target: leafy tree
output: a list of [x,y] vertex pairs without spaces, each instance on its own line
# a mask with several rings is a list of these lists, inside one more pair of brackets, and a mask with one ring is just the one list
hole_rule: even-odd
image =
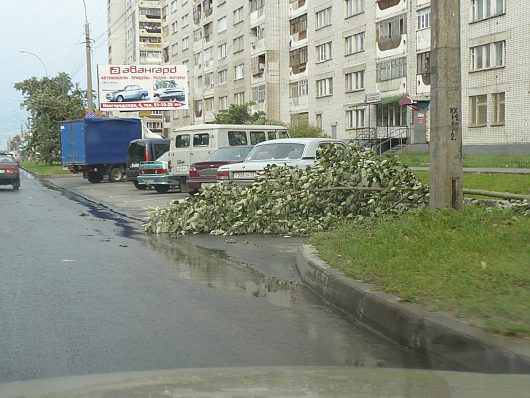
[[217,114],[215,116],[213,123],[218,124],[267,124],[267,117],[265,112],[261,111],[252,112],[250,108],[253,104],[252,102],[239,105],[232,104],[227,110],[221,111]]
[[322,129],[316,126],[307,124],[290,124],[288,127],[289,135],[292,137],[299,137],[303,138],[312,137],[327,137],[327,136]]
[[21,105],[26,108],[30,115],[29,130],[29,136],[27,151],[40,161],[50,164],[59,158],[60,150],[60,121],[78,119],[84,117],[86,93],[80,89],[78,83],[74,84],[67,73],[62,72],[53,78],[45,77],[39,79],[35,77],[14,84],[15,89],[22,92],[24,99]]

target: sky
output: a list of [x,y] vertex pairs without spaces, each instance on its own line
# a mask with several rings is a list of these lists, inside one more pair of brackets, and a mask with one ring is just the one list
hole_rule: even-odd
[[[0,24],[0,35],[1,39],[0,53],[0,149],[5,149],[8,140],[20,132],[21,125],[25,125],[27,117],[25,111],[19,107],[23,96],[13,88],[13,83],[33,77],[44,77],[46,68],[50,78],[61,72],[67,72],[72,79],[86,89],[86,62],[84,38],[84,24],[85,20],[83,0],[26,0],[10,1],[2,0],[2,24]],[[107,16],[107,0],[85,0],[90,28],[90,35],[93,41],[92,64],[92,74],[93,88],[97,90],[97,80],[96,65],[107,64],[107,36],[106,32]],[[32,52],[42,59],[44,65],[33,55],[21,53],[22,50]]]

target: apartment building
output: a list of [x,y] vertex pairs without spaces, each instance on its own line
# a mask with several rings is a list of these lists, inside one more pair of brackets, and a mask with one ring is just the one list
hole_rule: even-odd
[[288,120],[288,97],[282,91],[282,87],[287,87],[289,78],[288,61],[288,21],[287,17],[288,0],[273,2],[262,0],[241,1],[237,0],[162,0],[162,25],[164,48],[164,62],[172,64],[184,64],[188,66],[188,74],[191,111],[179,110],[172,113],[171,127],[211,122],[217,112],[228,109],[231,104],[241,104],[252,101],[254,110],[263,110],[271,119]]
[[491,144],[504,145],[530,143],[529,121],[530,111],[530,31],[528,24],[530,17],[530,8],[527,0],[462,0],[461,5],[461,37],[462,91],[463,143],[469,145]]
[[[107,5],[108,46],[109,64],[123,64],[160,65],[163,61],[162,50],[161,1],[162,0],[108,0]],[[163,131],[163,111],[152,111],[141,115],[147,125],[153,132],[167,135],[167,131]],[[118,117],[137,116],[138,112],[112,112]]]

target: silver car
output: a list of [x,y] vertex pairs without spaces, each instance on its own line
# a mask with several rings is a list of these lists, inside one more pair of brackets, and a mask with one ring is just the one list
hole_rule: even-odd
[[112,91],[105,96],[108,101],[115,102],[132,101],[139,100],[143,101],[147,99],[148,95],[148,91],[137,85],[127,85],[123,89]]

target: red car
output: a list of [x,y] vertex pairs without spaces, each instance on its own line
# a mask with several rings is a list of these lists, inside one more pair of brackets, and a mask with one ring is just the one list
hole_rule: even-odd
[[14,190],[18,190],[20,186],[19,166],[17,161],[10,153],[0,152],[0,185],[12,185]]
[[218,167],[228,164],[239,163],[243,161],[254,146],[232,146],[230,147],[224,147],[220,148],[214,152],[204,161],[191,164],[189,170],[189,175],[187,181],[190,194],[196,194],[200,189],[204,185],[217,183],[217,171]]

